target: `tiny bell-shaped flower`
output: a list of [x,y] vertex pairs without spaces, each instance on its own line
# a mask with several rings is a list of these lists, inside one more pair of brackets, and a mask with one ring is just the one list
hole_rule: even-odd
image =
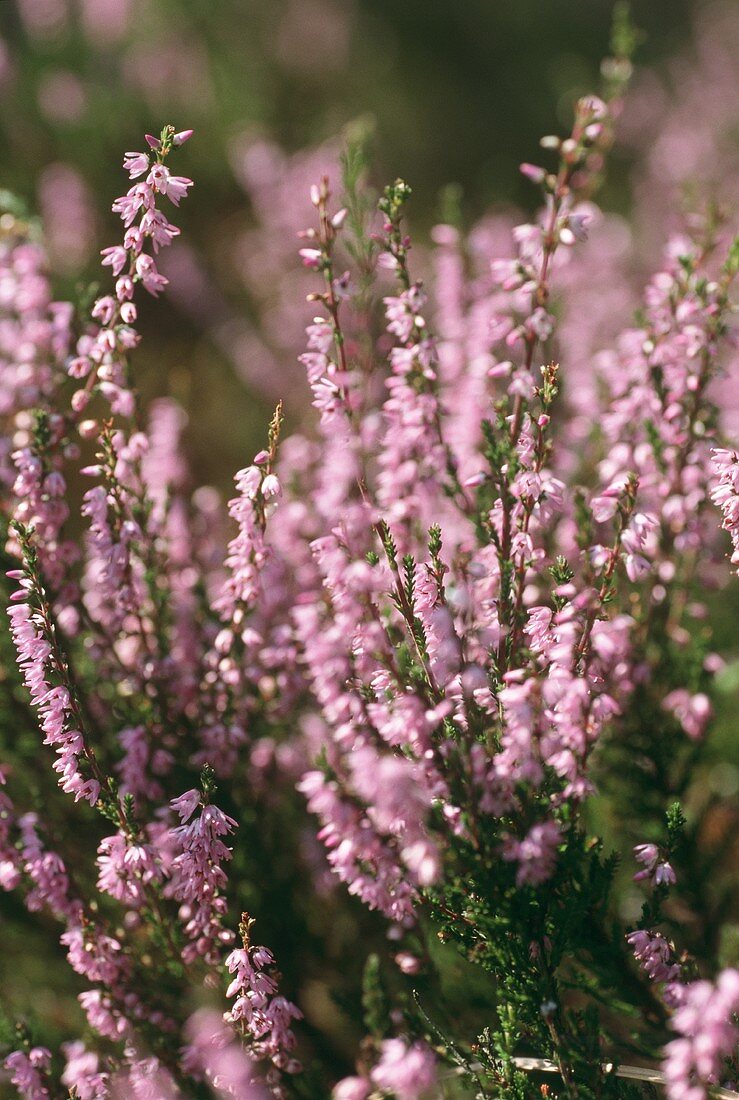
[[533,164],[524,162],[520,166],[520,172],[528,179],[534,183],[539,184],[543,182],[546,176],[546,173],[544,169]]
[[280,491],[280,484],[276,474],[270,473],[264,477],[261,488],[262,494],[265,498],[270,498],[279,495]]

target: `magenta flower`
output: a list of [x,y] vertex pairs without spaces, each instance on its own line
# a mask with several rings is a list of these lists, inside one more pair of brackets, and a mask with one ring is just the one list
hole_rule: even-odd
[[33,1047],[28,1052],[22,1051],[14,1051],[5,1058],[4,1065],[9,1072],[11,1082],[26,1100],[44,1100],[51,1096],[47,1081],[47,1075],[51,1066],[51,1053],[48,1049],[41,1047]]
[[704,1100],[708,1095],[707,1085],[721,1083],[723,1060],[736,1055],[739,1038],[736,1015],[739,1010],[739,971],[728,969],[721,973],[714,984],[706,981],[694,982],[686,985],[682,1002],[673,1015],[671,1025],[681,1036],[667,1044],[663,1066],[669,1100]]
[[149,165],[149,158],[147,154],[138,152],[129,152],[125,154],[123,164],[124,169],[129,172],[130,179],[135,179],[147,172]]
[[435,1058],[431,1050],[419,1041],[409,1045],[403,1039],[397,1038],[383,1041],[380,1060],[371,1072],[371,1079],[375,1085],[392,1093],[400,1100],[420,1100],[425,1096],[429,1096],[437,1081]]

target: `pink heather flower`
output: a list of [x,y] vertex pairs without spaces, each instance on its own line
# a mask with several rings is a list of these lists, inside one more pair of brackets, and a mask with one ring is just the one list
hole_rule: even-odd
[[178,814],[182,823],[190,819],[199,805],[201,800],[201,794],[197,789],[193,789],[170,801],[170,805]]
[[634,851],[636,860],[644,865],[644,869],[633,876],[635,881],[641,881],[650,878],[655,886],[664,885],[675,885],[676,877],[673,869],[668,861],[662,859],[662,855],[658,846],[653,844],[642,844],[635,847]]
[[280,484],[276,474],[267,474],[264,478],[261,485],[261,492],[265,498],[269,498],[277,496],[280,492]]
[[422,328],[423,324],[418,324],[418,319],[427,299],[425,294],[418,284],[403,292],[397,297],[390,296],[383,299],[388,324],[387,329],[402,342],[408,341],[417,328]]
[[175,206],[179,206],[181,199],[185,198],[189,188],[193,186],[193,181],[186,177],[172,176],[171,174],[167,182],[166,195]]
[[676,881],[676,876],[669,862],[664,861],[658,864],[654,871],[654,879],[655,885],[674,885]]
[[51,1067],[51,1052],[44,1047],[35,1047],[27,1051],[14,1051],[5,1058],[4,1065],[10,1074],[11,1083],[15,1085],[21,1095],[27,1100],[44,1100],[51,1095],[46,1083],[46,1079]]
[[125,266],[128,259],[128,254],[125,248],[118,246],[111,246],[102,250],[101,254],[104,258],[102,262],[103,266],[111,266],[113,274],[116,278],[120,274]]
[[296,1006],[278,994],[276,980],[268,972],[274,965],[274,958],[269,950],[261,946],[245,947],[232,950],[226,961],[226,965],[233,978],[226,992],[228,998],[236,997],[233,1006],[223,1017],[226,1021],[242,1030],[249,1040],[249,1049],[257,1060],[269,1059],[277,1069],[290,1073],[299,1072],[300,1064],[290,1055],[296,1044],[291,1022],[302,1018],[302,1014]]
[[723,514],[722,526],[731,536],[733,550],[731,561],[733,565],[739,567],[739,453],[724,449],[713,449],[712,454],[712,462],[714,470],[718,475],[718,480],[711,492],[711,499],[721,510]]
[[596,522],[605,522],[611,519],[617,512],[621,491],[610,493],[606,489],[602,494],[591,499],[591,511]]
[[650,568],[650,563],[644,556],[637,554],[627,554],[624,558],[627,575],[632,582],[636,582],[647,574]]
[[343,798],[337,784],[326,780],[322,772],[312,771],[303,776],[298,788],[307,796],[309,811],[317,814],[322,824],[319,837],[328,849],[328,863],[341,880],[347,883],[350,893],[355,894],[371,909],[379,909],[389,918],[399,923],[409,924],[414,922],[413,907],[415,891],[391,846],[378,835],[365,815],[348,799]]
[[135,267],[136,274],[141,281],[144,287],[152,296],[157,297],[168,284],[168,279],[159,273],[152,257],[147,254],[143,253],[136,258]]
[[176,133],[173,137],[172,142],[175,147],[181,146],[191,138],[194,133],[194,129],[187,129]]
[[424,1044],[418,1041],[409,1046],[402,1038],[385,1040],[382,1044],[380,1060],[371,1072],[372,1082],[378,1087],[392,1093],[400,1100],[418,1100],[426,1095],[430,1095],[430,1091],[436,1084],[436,1062],[433,1052]]
[[371,1090],[371,1086],[369,1082],[362,1077],[350,1076],[339,1081],[334,1088],[332,1092],[332,1100],[366,1100]]
[[691,695],[686,689],[676,689],[665,697],[662,703],[663,708],[673,713],[682,726],[686,734],[693,740],[698,740],[702,738],[713,713],[713,709],[709,697],[702,693]]
[[112,998],[100,989],[93,989],[79,994],[78,999],[87,1017],[88,1023],[92,1029],[102,1036],[118,1041],[129,1031],[129,1024],[125,1017],[116,1009]]
[[103,932],[95,925],[89,923],[81,927],[71,927],[60,937],[60,942],[66,946],[68,960],[75,972],[84,976],[94,982],[100,982],[115,990],[119,982],[128,975],[130,961],[123,952],[121,942]]
[[739,971],[735,969],[723,970],[714,984],[706,981],[693,982],[685,986],[683,1000],[672,1017],[671,1025],[680,1037],[667,1044],[663,1066],[668,1100],[704,1100],[708,1095],[708,1085],[721,1083],[723,1060],[736,1055],[739,1038],[736,1015],[739,1010]]
[[400,952],[395,957],[395,961],[401,972],[407,975],[414,975],[420,972],[422,968],[421,960],[416,956],[408,952]]
[[317,269],[322,261],[322,254],[319,249],[311,248],[303,248],[299,250],[299,254],[305,266]]
[[402,857],[416,884],[429,886],[437,879],[442,868],[437,845],[427,832],[425,820],[430,808],[430,801],[421,770],[403,757],[379,756],[368,746],[354,751],[350,763],[354,788],[369,808],[368,816],[381,834],[395,834]]
[[97,862],[99,873],[97,884],[99,889],[127,905],[137,907],[144,904],[147,896],[146,886],[161,879],[162,872],[150,847],[145,844],[135,844],[128,839],[119,831],[114,835],[103,839],[99,845]]
[[222,893],[227,883],[227,877],[221,865],[232,858],[232,850],[226,846],[220,838],[231,834],[238,823],[212,804],[202,805],[200,813],[193,817],[194,809],[189,809],[194,791],[175,800],[170,804],[179,812],[183,824],[170,830],[169,838],[176,853],[170,869],[171,878],[166,888],[166,893],[183,903],[180,912],[185,924],[184,930],[189,940],[182,953],[184,961],[189,963],[202,956],[208,964],[215,965],[219,958],[219,948],[232,942],[233,934],[221,926],[227,905]]
[[[146,242],[150,241],[155,255],[181,233],[156,206],[158,196],[165,193],[176,206],[192,185],[192,180],[172,175],[165,163],[152,163],[145,153],[131,152],[125,155],[124,166],[133,180],[147,172],[146,179],[133,184],[125,195],[115,200],[111,209],[120,215],[125,227],[123,244],[102,249],[103,265],[110,266],[116,279],[115,298],[104,296],[94,305],[93,316],[101,322],[97,333],[85,333],[77,343],[77,356],[73,357],[69,372],[78,377],[86,377],[94,364],[98,390],[107,398],[113,412],[125,417],[133,415],[135,401],[130,389],[126,355],[138,344],[139,336],[131,326],[137,318],[132,300],[136,283],[141,283],[146,291],[156,297],[168,284],[167,278],[158,271],[152,255],[145,251]],[[81,412],[91,395],[88,387],[74,396],[74,412]],[[160,141],[147,134],[147,142],[152,149],[161,149]]]
[[201,1009],[188,1019],[185,1029],[189,1044],[184,1048],[182,1063],[186,1072],[198,1078],[204,1077],[218,1095],[234,1097],[240,1100],[266,1100],[267,1092],[258,1082],[258,1068],[235,1036],[232,1029],[227,1026],[219,1013],[206,1009]]
[[39,825],[38,815],[34,813],[25,813],[17,821],[21,842],[22,868],[31,884],[25,899],[26,908],[33,912],[47,907],[59,920],[78,922],[82,910],[82,902],[71,894],[68,874],[63,860],[55,851],[46,850],[38,833]]
[[144,174],[149,169],[149,158],[147,154],[138,152],[127,152],[124,157],[123,166],[125,170],[129,172],[129,178],[133,180]]
[[87,1050],[82,1040],[64,1044],[62,1048],[66,1059],[66,1064],[61,1076],[61,1083],[80,1100],[101,1100],[109,1096],[109,1075],[105,1072],[100,1072],[100,1060],[97,1054]]
[[[181,1092],[170,1073],[155,1056],[145,1056],[131,1043],[127,1043],[124,1052],[124,1063],[122,1069],[112,1077],[110,1094],[114,1100],[130,1100],[180,1100]],[[253,1100],[247,1093],[247,1100]]]
[[521,842],[509,837],[504,844],[502,853],[505,860],[517,862],[516,882],[517,886],[528,885],[538,886],[553,875],[557,856],[557,849],[562,839],[560,826],[556,822],[548,821],[533,825]]
[[155,253],[162,247],[169,245],[173,239],[180,235],[179,228],[171,224],[160,211],[153,209],[146,211],[141,220],[140,227],[143,234],[151,238]]
[[659,859],[660,854],[660,850],[658,846],[654,844],[641,844],[634,848],[635,857],[637,861],[644,864],[650,869],[656,864]]
[[626,938],[640,964],[650,980],[661,986],[660,995],[667,1008],[674,1009],[682,1003],[685,988],[682,983],[682,969],[675,959],[674,948],[660,933],[640,929],[629,934]]
[[157,191],[168,196],[175,206],[178,206],[182,198],[186,197],[187,191],[193,185],[193,181],[184,177],[173,176],[165,165],[157,163],[152,167],[146,182]]
[[130,227],[141,210],[151,209],[155,203],[154,193],[149,185],[145,183],[139,183],[130,188],[126,195],[115,200],[112,206],[113,212],[120,214],[126,228]]
[[538,184],[542,183],[546,177],[546,173],[544,169],[536,165],[524,162],[524,163],[520,164],[519,169],[522,174],[533,183]]
[[270,557],[265,538],[264,501],[273,501],[280,495],[280,484],[277,475],[265,472],[261,465],[255,464],[237,472],[235,482],[240,495],[229,501],[229,515],[238,523],[238,532],[229,544],[225,563],[229,573],[214,606],[224,621],[239,619],[253,606],[261,590],[261,577]]
[[59,773],[59,784],[65,792],[74,794],[75,800],[86,799],[93,805],[98,801],[100,785],[96,778],[84,779],[79,768],[79,757],[84,753],[84,744],[81,732],[75,728],[70,696],[66,686],[53,687],[46,677],[50,671],[51,646],[37,625],[37,615],[28,604],[19,602],[12,605],[8,610],[12,634],[25,684],[31,694],[31,701],[38,713],[46,744],[52,745],[58,754],[53,769]]

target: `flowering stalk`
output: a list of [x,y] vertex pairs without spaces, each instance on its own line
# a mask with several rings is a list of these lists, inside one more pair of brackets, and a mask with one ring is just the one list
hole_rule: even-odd
[[[521,226],[515,231],[519,252],[517,261],[500,261],[493,270],[506,290],[520,289],[529,296],[528,314],[517,327],[510,320],[503,322],[500,330],[508,347],[523,343],[523,362],[517,369],[505,362],[491,369],[492,373],[512,376],[508,388],[507,415],[499,414],[498,428],[507,433],[507,444],[490,440],[493,478],[497,478],[501,496],[496,504],[496,529],[489,528],[498,554],[501,590],[498,602],[499,641],[498,650],[499,675],[503,674],[516,661],[510,645],[518,636],[512,615],[519,601],[514,597],[511,556],[517,527],[524,522],[526,513],[517,502],[521,493],[515,482],[521,462],[519,441],[532,388],[532,372],[537,348],[552,335],[553,319],[548,310],[550,295],[550,273],[554,257],[561,244],[572,245],[586,234],[587,217],[577,211],[575,183],[580,187],[587,178],[588,160],[604,133],[604,123],[608,113],[607,105],[596,97],[586,97],[577,102],[573,131],[566,140],[544,138],[545,147],[553,147],[560,155],[557,175],[547,174],[544,169],[527,164],[522,166],[523,174],[543,186],[546,202],[543,226]],[[544,430],[549,424],[545,419],[537,427]],[[545,409],[541,415],[545,418],[549,415]]]
[[68,663],[60,647],[45,590],[39,573],[37,553],[27,530],[16,524],[15,529],[23,553],[24,565],[22,569],[12,571],[12,579],[19,581],[21,586],[11,598],[15,601],[8,610],[20,667],[33,704],[38,712],[46,743],[54,746],[59,757],[54,767],[60,774],[59,784],[66,792],[74,794],[76,801],[83,798],[95,806],[102,793],[106,806],[111,807],[115,804],[109,779],[101,769],[85,731],[85,725]]
[[[311,190],[311,201],[317,210],[319,223],[317,230],[310,228],[302,232],[301,236],[316,243],[299,251],[304,265],[322,272],[326,286],[326,292],[311,295],[309,300],[320,301],[327,310],[328,318],[317,317],[309,328],[309,352],[301,356],[301,362],[305,365],[314,396],[314,406],[320,410],[322,423],[334,425],[344,416],[353,418],[355,411],[355,399],[352,393],[354,380],[348,364],[345,340],[339,317],[340,305],[347,292],[347,278],[337,278],[334,268],[334,244],[345,220],[346,210],[341,209],[331,216],[328,209],[330,194],[328,179],[324,177],[319,185],[314,185]],[[328,354],[333,345],[333,360]]]
[[233,941],[233,934],[221,926],[228,905],[222,894],[228,880],[221,864],[231,859],[231,851],[221,838],[232,833],[238,823],[209,801],[214,788],[212,770],[203,767],[200,790],[193,789],[173,800],[171,806],[179,815],[181,824],[172,830],[170,835],[176,854],[172,862],[166,894],[181,902],[180,916],[185,922],[184,931],[188,941],[182,952],[183,961],[188,965],[201,956],[211,967],[219,961],[219,949]]
[[204,657],[205,674],[202,689],[209,702],[201,737],[202,745],[195,758],[196,764],[208,763],[220,775],[233,774],[239,748],[247,738],[244,728],[247,697],[251,692],[251,682],[258,677],[257,666],[259,658],[255,643],[261,637],[250,620],[264,595],[264,572],[270,560],[270,549],[265,539],[268,515],[273,511],[281,492],[280,482],[275,470],[282,417],[282,405],[278,404],[269,427],[267,448],[257,452],[252,465],[240,471],[235,479],[239,495],[229,502],[229,514],[238,526],[238,532],[229,543],[225,564],[228,575],[211,607],[222,621],[222,626]]
[[[437,372],[438,360],[435,340],[422,313],[426,297],[421,283],[412,283],[408,262],[410,239],[403,231],[402,220],[411,189],[404,181],[399,180],[387,187],[378,205],[384,220],[379,263],[393,271],[400,285],[401,295],[384,297],[388,331],[399,343],[389,354],[393,373],[386,383],[390,394],[384,405],[385,433],[381,458],[383,469],[378,481],[378,500],[388,521],[395,527],[395,520],[409,521],[411,508],[422,510],[423,483],[441,466],[445,468],[450,490],[462,512],[468,512],[470,505],[459,479],[457,459],[444,438]],[[425,531],[433,517],[424,508],[419,518]],[[420,504],[412,503],[418,494]]]
[[265,1078],[271,1094],[275,1096],[284,1095],[280,1082],[282,1073],[293,1074],[300,1072],[300,1062],[291,1054],[295,1047],[295,1037],[292,1031],[291,1021],[302,1018],[302,1013],[290,1002],[278,994],[277,976],[272,971],[275,960],[270,951],[264,947],[252,945],[250,934],[253,921],[245,912],[239,928],[243,946],[233,950],[226,960],[226,965],[233,978],[226,992],[227,997],[237,997],[233,1005],[224,1016],[224,1020],[235,1028],[241,1035],[247,1050],[257,1062],[266,1061],[271,1063]]
[[[97,298],[91,314],[100,325],[95,332],[83,336],[78,343],[77,354],[69,364],[69,374],[77,380],[86,379],[85,386],[73,395],[72,406],[78,415],[86,408],[94,390],[99,390],[114,412],[128,418],[133,414],[135,405],[127,363],[128,353],[138,345],[139,337],[134,327],[138,312],[133,300],[136,285],[141,284],[148,293],[156,298],[167,285],[167,279],[158,271],[154,257],[161,247],[167,247],[180,232],[156,206],[157,195],[166,195],[176,207],[192,185],[192,180],[171,174],[165,162],[173,149],[181,145],[193,135],[191,129],[176,134],[172,126],[165,126],[159,138],[147,137],[151,153],[130,152],[125,155],[124,166],[132,180],[145,176],[144,180],[133,185],[125,195],[114,202],[112,209],[121,216],[126,232],[122,244],[103,249],[103,265],[110,266],[116,281],[114,294]],[[147,241],[151,243],[153,255],[146,251]]]
[[722,527],[728,532],[732,540],[733,552],[731,558],[732,565],[739,566],[739,455],[734,451],[716,448],[713,452],[713,464],[718,480],[711,493],[712,501],[721,509],[723,516]]

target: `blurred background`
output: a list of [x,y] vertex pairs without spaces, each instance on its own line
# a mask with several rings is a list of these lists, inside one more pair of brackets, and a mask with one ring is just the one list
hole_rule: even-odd
[[[343,129],[357,119],[370,131],[374,182],[404,177],[415,189],[411,215],[421,266],[427,231],[453,207],[467,227],[493,208],[528,207],[537,195],[518,173],[519,161],[537,159],[539,135],[569,126],[573,98],[597,87],[600,61],[607,54],[614,0],[403,0],[109,0],[0,0],[1,186],[15,192],[44,219],[59,295],[76,294],[100,278],[98,249],[120,239],[120,224],[109,207],[126,185],[120,155],[167,122],[196,129],[196,137],[178,156],[176,170],[195,179],[197,185],[175,219],[183,235],[162,261],[173,284],[164,301],[145,303],[137,377],[146,396],[170,393],[196,412],[185,437],[198,478],[224,485],[252,451],[277,397],[286,397],[293,422],[307,405],[302,369],[296,362],[309,309],[305,303],[306,277],[297,264],[297,230],[309,223],[308,185],[326,170],[334,178]],[[683,0],[635,0],[631,10],[641,32],[634,89],[602,201],[608,209],[629,217],[635,206],[645,151],[656,161],[647,171],[676,174],[664,120],[680,108],[697,132],[689,157],[711,171],[701,129],[736,131],[735,106],[739,93],[739,6]],[[703,110],[725,112],[720,119],[697,116],[690,89],[701,89]],[[683,124],[677,161],[686,156]],[[723,86],[706,96],[706,87],[720,78]],[[643,226],[654,228],[654,210],[649,211]]]

